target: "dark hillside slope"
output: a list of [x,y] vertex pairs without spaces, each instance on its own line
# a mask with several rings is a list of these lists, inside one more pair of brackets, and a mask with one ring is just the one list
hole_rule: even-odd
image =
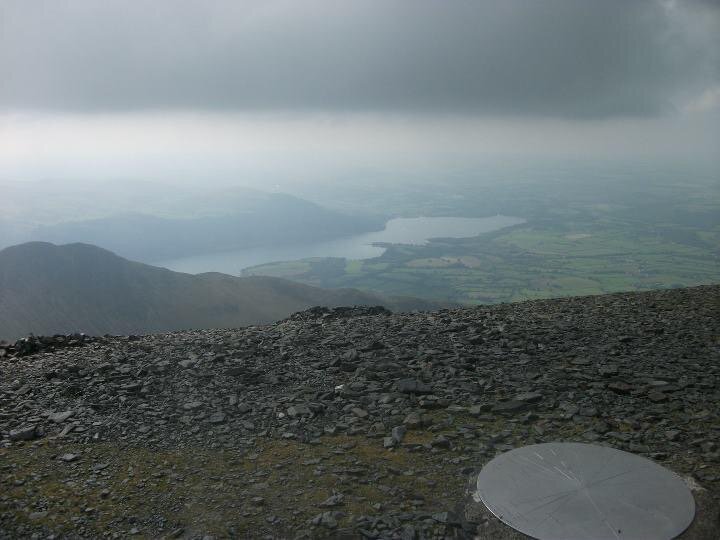
[[223,328],[271,322],[313,305],[372,305],[383,304],[390,308],[434,308],[432,303],[403,299],[393,300],[351,289],[327,290],[275,278],[261,277],[241,278],[215,273],[196,275],[179,273],[126,260],[108,251],[87,244],[73,244],[62,246],[37,242],[10,247],[0,252],[0,339],[14,339],[31,333],[44,334],[79,332],[91,334],[123,334],[158,332],[194,328]]
[[[514,533],[467,498],[466,486],[494,455],[527,444],[570,441],[607,445],[652,459],[689,480],[700,516],[681,540],[718,540],[720,481],[720,286],[695,288],[538,301],[421,313],[392,314],[375,309],[311,309],[269,326],[191,331],[144,336],[99,338],[86,345],[24,356],[0,347],[0,538],[61,537],[223,538],[514,539],[528,538]],[[627,478],[618,478],[615,489],[622,490]]]

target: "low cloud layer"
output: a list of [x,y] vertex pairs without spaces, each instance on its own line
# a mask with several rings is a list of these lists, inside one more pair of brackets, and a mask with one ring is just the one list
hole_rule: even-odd
[[107,112],[170,109],[256,111],[280,110],[344,112],[357,111],[445,112],[505,116],[543,116],[569,118],[594,118],[659,115],[684,108],[719,85],[720,77],[720,9],[715,2],[642,0],[504,0],[500,1],[292,0],[155,0],[148,2],[73,0],[68,2],[0,0],[0,110],[52,110],[70,112]]

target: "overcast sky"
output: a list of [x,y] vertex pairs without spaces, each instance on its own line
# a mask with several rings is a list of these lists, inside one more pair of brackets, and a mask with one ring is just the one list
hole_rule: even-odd
[[433,0],[183,0],[140,2],[105,0],[0,0],[0,176],[7,178],[131,176],[149,177],[287,174],[298,167],[318,169],[372,163],[381,166],[412,159],[441,161],[481,156],[651,156],[705,158],[718,151],[720,136],[720,2],[708,0]]

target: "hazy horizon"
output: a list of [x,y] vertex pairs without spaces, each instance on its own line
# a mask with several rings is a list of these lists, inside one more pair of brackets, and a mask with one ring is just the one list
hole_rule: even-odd
[[[147,6],[115,0],[67,2],[0,0],[0,119],[0,192],[6,205],[0,219],[0,248],[33,240],[96,245],[132,260],[190,270],[269,275],[327,288],[355,287],[362,290],[465,303],[492,303],[532,298],[682,286],[716,282],[720,229],[720,4],[701,0],[507,0],[501,1],[291,0],[159,0]],[[381,233],[396,217],[427,225],[415,244]],[[516,224],[477,229],[470,223],[491,223],[496,215],[513,217]],[[447,227],[458,218],[467,228]]]
[[154,2],[152,10],[125,2],[26,2],[0,1],[0,70],[7,75],[0,83],[0,178],[6,181],[58,180],[76,182],[138,179],[207,186],[235,183],[267,189],[268,183],[291,184],[316,177],[325,180],[368,169],[385,174],[385,182],[408,173],[459,165],[481,168],[483,161],[550,159],[701,161],[717,167],[720,136],[720,6],[711,1],[593,1],[421,2],[330,1]]

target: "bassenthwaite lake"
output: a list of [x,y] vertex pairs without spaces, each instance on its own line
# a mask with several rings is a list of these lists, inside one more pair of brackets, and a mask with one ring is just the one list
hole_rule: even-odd
[[421,245],[433,238],[457,238],[470,237],[523,223],[525,219],[501,215],[479,218],[433,217],[399,218],[388,220],[384,230],[310,243],[282,245],[244,249],[230,252],[207,254],[180,258],[158,262],[153,264],[177,271],[195,274],[205,272],[219,272],[238,276],[243,269],[272,262],[289,261],[315,257],[341,257],[349,259],[368,259],[382,255],[386,248],[376,244],[406,244]]

